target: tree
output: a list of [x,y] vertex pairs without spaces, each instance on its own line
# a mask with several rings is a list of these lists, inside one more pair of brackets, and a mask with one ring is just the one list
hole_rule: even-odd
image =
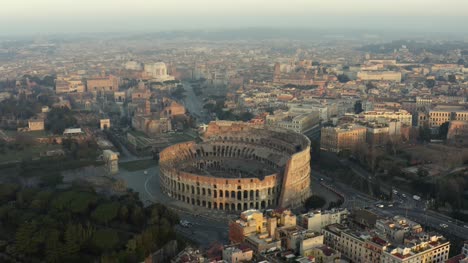
[[342,83],[347,83],[349,80],[350,82],[350,78],[345,74],[339,74],[337,77],[339,82]]
[[431,138],[431,132],[429,128],[427,127],[420,127],[419,130],[419,137],[421,141],[429,141]]
[[366,92],[367,92],[372,89],[377,89],[377,87],[371,82],[367,82],[366,85]]
[[65,243],[64,250],[67,255],[73,255],[78,253],[86,242],[93,236],[95,230],[92,226],[88,225],[84,227],[80,224],[75,224],[69,223],[65,231],[64,237]]
[[362,106],[362,102],[360,101],[356,101],[354,105],[354,110],[355,114],[358,114],[362,112],[363,110]]
[[0,203],[5,203],[8,201],[14,200],[16,197],[16,192],[18,191],[19,187],[18,185],[14,184],[0,184]]
[[63,181],[63,176],[58,172],[56,173],[48,174],[41,177],[41,185],[50,187],[54,187],[62,183]]
[[248,112],[244,112],[240,114],[239,119],[242,121],[249,121],[255,116],[252,113]]
[[72,224],[68,224],[64,234],[65,244],[64,249],[65,253],[69,255],[73,255],[79,252],[80,250],[81,243],[80,236],[80,230],[78,226]]
[[54,108],[47,114],[46,128],[55,134],[62,134],[65,129],[67,128],[74,127],[77,123],[77,121],[73,115],[73,113],[70,109],[66,108]]
[[92,244],[102,252],[110,251],[116,247],[119,242],[119,238],[117,234],[114,230],[108,229],[99,229],[93,234],[92,239]]
[[91,218],[102,224],[106,224],[111,221],[117,217],[120,206],[118,203],[114,202],[110,203],[107,203],[99,205],[93,212],[91,215]]
[[144,218],[143,209],[138,206],[134,206],[132,210],[131,219],[132,223],[136,225],[137,225],[141,224],[144,220]]
[[425,84],[427,87],[432,89],[435,85],[435,80],[433,79],[426,79]]
[[175,98],[176,99],[181,100],[185,98],[185,92],[186,92],[184,88],[182,86],[178,86],[175,90],[171,92],[171,96]]
[[456,77],[455,75],[451,74],[452,75],[448,75],[448,81],[452,83],[456,83],[457,82]]
[[388,171],[388,175],[392,177],[396,177],[400,175],[401,171],[401,167],[395,164],[393,164]]
[[15,143],[19,149],[21,149],[28,148],[32,146],[36,143],[33,137],[25,133],[18,133],[15,137]]
[[449,128],[449,124],[451,123],[448,122],[446,122],[441,125],[440,124],[439,131],[439,138],[444,139],[448,138],[447,137],[448,132]]
[[320,142],[319,140],[315,140],[311,139],[311,144],[310,148],[311,160],[314,161],[318,161],[320,158],[321,151],[320,150]]
[[312,195],[307,199],[306,200],[304,205],[307,210],[315,209],[319,209],[323,207],[326,203],[325,199],[320,196],[316,195]]
[[124,204],[125,205],[121,205],[119,212],[119,217],[120,221],[125,222],[127,221],[129,215],[129,211],[126,205]]
[[35,222],[25,222],[19,227],[16,233],[15,240],[16,238],[16,248],[18,252],[23,254],[30,255],[37,253],[39,250],[40,241],[36,236],[37,226]]
[[427,57],[426,57],[422,60],[421,61],[422,64],[426,64],[431,62],[431,59]]
[[54,229],[50,229],[49,231],[48,229],[48,236],[46,240],[45,251],[46,261],[54,263],[55,262],[60,262],[61,259],[64,255],[63,243],[60,240],[60,233],[58,230]]
[[417,175],[421,178],[427,177],[429,174],[429,173],[426,169],[419,167],[417,171]]
[[464,65],[465,63],[464,59],[460,58],[457,62],[458,65]]

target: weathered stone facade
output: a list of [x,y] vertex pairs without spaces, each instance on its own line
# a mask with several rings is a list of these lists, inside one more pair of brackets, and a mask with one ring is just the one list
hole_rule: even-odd
[[193,205],[201,206],[211,209],[242,211],[252,208],[260,209],[270,207],[299,207],[305,199],[310,196],[310,141],[304,135],[290,131],[267,128],[262,126],[239,122],[216,121],[209,124],[201,143],[189,142],[181,143],[167,148],[160,153],[160,176],[162,190],[171,197]]

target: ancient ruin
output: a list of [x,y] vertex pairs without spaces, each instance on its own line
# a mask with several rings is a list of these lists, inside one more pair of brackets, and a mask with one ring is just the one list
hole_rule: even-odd
[[310,141],[306,136],[290,131],[268,128],[262,125],[239,122],[217,121],[210,123],[202,137],[202,142],[198,143],[192,141],[174,145],[163,150],[160,154],[160,177],[162,191],[171,197],[190,204],[211,209],[238,211],[254,208],[258,209],[282,207],[298,207],[310,194]]

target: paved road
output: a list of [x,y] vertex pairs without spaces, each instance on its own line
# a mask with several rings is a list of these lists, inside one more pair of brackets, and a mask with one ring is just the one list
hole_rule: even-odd
[[[400,194],[396,201],[388,202],[383,202],[377,199],[359,192],[351,187],[344,184],[334,182],[329,184],[344,195],[345,195],[345,201],[343,206],[349,209],[358,208],[366,208],[383,217],[391,217],[397,215],[407,216],[410,219],[424,225],[432,227],[442,233],[448,233],[468,240],[468,223],[464,223],[430,210],[426,210],[422,201],[415,201],[408,193],[405,199]],[[331,179],[317,171],[312,171],[312,176],[316,178],[323,178],[327,181],[332,181]],[[384,208],[377,208],[379,204],[384,204]],[[445,224],[449,227],[442,227],[441,224]],[[392,207],[387,206],[392,203]]]
[[201,97],[196,96],[190,83],[186,82],[182,82],[183,86],[186,92],[185,97],[183,101],[184,105],[186,108],[191,114],[193,116],[197,119],[198,124],[202,124],[203,123],[208,124],[211,119],[209,115],[203,107],[204,104]]
[[[176,230],[183,235],[199,244],[203,247],[207,247],[216,242],[228,243],[228,219],[234,216],[229,216],[219,211],[209,211],[180,202],[172,199],[160,191],[159,182],[159,167],[155,162],[155,166],[151,167],[145,171],[144,170],[131,172],[121,169],[117,177],[122,179],[126,182],[128,187],[139,193],[140,199],[147,205],[157,202],[164,204],[178,213],[181,219],[191,222],[193,226],[189,228],[177,227]],[[210,218],[206,217],[209,213]]]

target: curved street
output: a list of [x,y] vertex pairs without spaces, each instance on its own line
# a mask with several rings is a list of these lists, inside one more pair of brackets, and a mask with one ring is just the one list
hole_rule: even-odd
[[[400,196],[398,200],[400,202],[384,202],[366,195],[347,185],[340,183],[333,183],[332,186],[338,191],[345,195],[345,201],[343,206],[349,209],[360,208],[365,208],[382,217],[391,217],[397,215],[406,216],[410,219],[415,221],[423,225],[429,226],[437,230],[442,233],[446,233],[454,235],[466,240],[468,239],[468,224],[461,222],[436,212],[430,210],[426,210],[422,204],[424,201],[414,201],[408,193],[406,199]],[[320,178],[325,178],[331,181],[331,179],[317,171],[312,170],[312,175],[317,181]],[[376,206],[380,204],[384,205],[383,209]],[[445,224],[449,227],[442,227],[441,224]],[[392,207],[387,206],[391,203]]]
[[129,188],[139,193],[140,199],[147,205],[154,203],[161,203],[174,210],[179,214],[181,220],[186,220],[194,225],[190,227],[184,228],[179,226],[176,228],[179,233],[192,240],[204,247],[208,247],[212,244],[219,242],[224,243],[228,242],[228,217],[222,211],[210,211],[206,209],[195,207],[179,201],[170,198],[160,191],[159,182],[159,167],[155,161],[155,165],[146,170],[142,170],[131,172],[121,169],[117,177],[124,180]]

